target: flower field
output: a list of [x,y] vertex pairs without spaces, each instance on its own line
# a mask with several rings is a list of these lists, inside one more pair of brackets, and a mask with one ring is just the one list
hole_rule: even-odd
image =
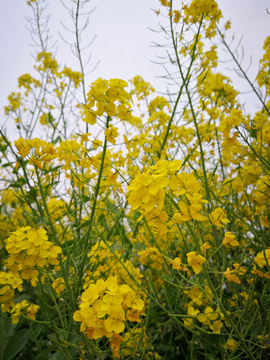
[[[10,94],[5,109],[6,120],[17,129],[17,140],[11,141],[8,127],[2,125],[0,135],[1,166],[0,219],[0,304],[0,360],[75,360],[140,359],[159,360],[269,359],[270,355],[270,134],[270,35],[265,41],[256,79],[249,79],[226,36],[231,22],[224,20],[215,0],[186,0],[181,7],[175,7],[173,1],[157,0],[156,18],[162,17],[166,24],[162,31],[168,44],[166,49],[167,79],[173,86],[161,95],[139,75],[129,79],[97,79],[90,84],[85,83],[85,71],[81,59],[80,31],[75,20],[75,41],[80,72],[60,66],[56,55],[47,48],[46,29],[41,22],[44,0],[31,0],[27,3],[33,11],[32,27],[39,45],[33,71],[19,77],[17,90]],[[225,48],[237,72],[246,82],[246,88],[254,94],[257,106],[255,114],[248,114],[232,81],[221,71],[220,48]],[[73,12],[74,19],[78,18],[84,1],[75,0]],[[84,100],[78,101],[79,93]]]

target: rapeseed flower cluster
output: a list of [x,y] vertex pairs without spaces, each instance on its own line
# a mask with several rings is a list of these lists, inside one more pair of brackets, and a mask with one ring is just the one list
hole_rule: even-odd
[[22,104],[21,94],[19,93],[12,92],[8,97],[8,99],[10,104],[9,106],[5,106],[5,114],[7,115],[11,112],[15,112]]
[[125,330],[125,323],[127,320],[132,323],[134,322],[141,323],[140,315],[143,314],[145,303],[127,284],[119,284],[116,276],[110,276],[105,281],[102,279],[97,280],[95,284],[90,284],[86,290],[82,294],[80,300],[81,300],[80,309],[75,312],[73,316],[75,321],[81,322],[80,331],[86,333],[89,339],[97,339],[105,336],[110,339],[111,344],[114,354],[117,355],[120,348],[120,343],[124,339],[118,335]]
[[164,189],[168,186],[170,186],[170,178],[172,178],[174,173],[180,169],[181,165],[181,161],[176,160],[170,163],[170,162],[163,160],[157,162],[154,166],[150,167],[146,172],[141,174],[136,177],[128,188],[129,192],[128,201],[132,209],[141,212],[141,217],[145,216],[153,227],[155,227],[160,234],[166,234],[167,228],[165,224],[168,219],[167,213],[163,210],[164,204],[165,193]]
[[0,299],[2,311],[9,311],[10,306],[14,307],[14,303],[12,300],[15,295],[15,291],[17,288],[20,293],[23,289],[23,280],[30,281],[32,286],[35,287],[39,281],[40,270],[43,269],[50,264],[56,267],[59,263],[57,256],[62,253],[61,247],[54,245],[48,239],[47,232],[43,229],[34,229],[29,226],[25,226],[18,229],[9,236],[5,241],[5,249],[9,255],[5,262],[6,270],[0,272],[0,292],[1,296]]
[[[41,140],[37,138],[30,140],[26,140],[21,137],[13,143],[18,151],[19,155],[21,155],[23,159],[28,156],[28,160],[30,164],[35,166],[40,169],[44,167],[45,165],[51,163],[57,156],[55,146],[51,143],[48,144],[45,140]],[[32,150],[33,154],[29,156]]]
[[[98,79],[92,83],[89,91],[87,94],[87,104],[82,104],[83,110],[83,121],[92,125],[96,123],[97,116],[102,116],[105,112],[109,117],[115,116],[122,120],[132,123],[132,118],[131,109],[132,99],[131,94],[124,89],[129,85],[124,80],[116,79],[106,80]],[[96,110],[92,109],[96,106]]]
[[37,54],[37,58],[36,60],[37,62],[41,62],[43,64],[38,66],[38,70],[45,72],[48,70],[52,73],[51,74],[59,75],[58,70],[58,64],[54,57],[53,57],[52,53],[43,51]]
[[24,74],[18,78],[18,86],[19,88],[23,87],[26,89],[25,94],[25,96],[29,96],[28,95],[31,89],[31,86],[33,83],[34,87],[34,88],[41,87],[41,83],[40,81],[35,79],[29,74]]
[[29,301],[25,300],[22,300],[24,301],[18,303],[12,308],[11,313],[12,324],[17,324],[19,321],[20,314],[21,315],[25,313],[26,316],[33,320],[35,320],[35,315],[39,309],[40,308],[38,305],[30,304]]

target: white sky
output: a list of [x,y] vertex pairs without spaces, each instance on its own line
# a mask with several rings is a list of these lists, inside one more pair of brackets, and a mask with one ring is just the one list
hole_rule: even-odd
[[[159,29],[158,22],[162,20],[150,8],[157,9],[161,7],[158,0],[92,0],[84,9],[98,8],[90,16],[90,23],[85,38],[86,42],[98,35],[90,50],[92,54],[92,60],[87,69],[89,70],[100,60],[98,68],[86,78],[88,84],[100,76],[106,79],[118,77],[127,80],[136,75],[140,75],[154,86],[157,90],[165,92],[166,88],[166,81],[156,78],[164,74],[163,68],[150,62],[152,60],[156,61],[157,48],[151,46],[152,41],[163,43],[164,39],[162,34],[157,35],[147,28]],[[35,49],[29,46],[32,41],[29,33],[26,28],[28,24],[24,17],[32,14],[30,7],[22,0],[0,0],[0,46],[1,52],[0,65],[0,107],[1,125],[3,122],[4,106],[7,105],[7,96],[13,91],[17,91],[17,78],[26,72],[35,75],[33,68],[34,60],[30,53],[35,53]],[[253,59],[250,73],[252,80],[258,70],[258,62],[263,53],[262,47],[264,40],[270,33],[270,17],[267,13],[266,8],[270,11],[270,0],[217,0],[224,16],[224,20],[231,19],[232,23],[231,35],[235,33],[235,46],[243,35],[242,45],[245,51],[245,58],[244,63],[247,67],[251,54]],[[59,0],[48,0],[49,5],[46,11],[47,15],[52,14],[50,22],[51,34],[54,35],[51,43],[58,40],[58,53],[56,58],[62,65],[66,65],[74,70],[80,70],[77,60],[72,54],[68,46],[59,38],[58,31],[67,39],[73,41],[72,34],[68,33],[60,24],[60,20],[71,27],[69,15]],[[254,100],[246,95],[245,100],[248,104],[247,108],[252,110]],[[235,86],[244,90],[250,90],[239,83],[238,78],[234,76]],[[181,6],[182,0],[175,0],[173,4]],[[72,5],[72,1],[64,0],[65,4]],[[84,58],[87,59],[86,52]]]

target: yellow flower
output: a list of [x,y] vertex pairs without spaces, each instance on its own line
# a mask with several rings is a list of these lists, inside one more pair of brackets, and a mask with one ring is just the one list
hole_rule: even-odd
[[225,24],[224,28],[227,30],[231,28],[231,21],[227,21]]
[[93,303],[98,299],[99,295],[99,289],[97,285],[95,284],[90,284],[90,285],[87,290],[86,289],[82,295],[81,299],[82,301],[87,303],[87,305],[91,305]]
[[[106,329],[109,332],[114,332],[119,334],[120,333],[124,331],[125,325],[123,321],[109,317],[104,322]],[[123,319],[124,321],[124,317],[123,315]]]
[[[149,96],[150,93],[155,91],[152,87],[150,83],[144,81],[144,79],[140,76],[135,76],[135,77],[128,81],[134,85],[135,89],[133,90],[136,95],[138,100],[141,100]],[[156,13],[157,13],[158,16],[158,10]]]
[[[82,293],[81,300],[80,309],[73,314],[73,320],[81,322],[80,332],[88,331],[87,332],[89,339],[96,339],[105,336],[109,338],[115,333],[119,334],[125,329],[125,325],[124,321],[128,320],[134,322],[141,322],[140,317],[139,317],[145,306],[144,301],[138,297],[136,293],[126,284],[118,285],[118,281],[117,276],[109,276],[105,282],[103,279],[96,280],[96,284],[90,284],[88,288]],[[119,274],[119,277],[124,278],[124,274]],[[125,316],[125,311],[127,312]]]
[[204,243],[202,247],[201,245],[201,249],[202,253],[206,254],[207,249],[211,248],[211,246],[206,243]]
[[72,81],[73,81],[75,89],[76,87],[77,89],[80,85],[83,77],[81,73],[76,71],[73,71],[69,68],[65,67],[65,69],[60,73],[67,77]]
[[196,252],[190,252],[186,254],[186,255],[188,259],[188,263],[193,269],[196,274],[200,273],[202,269],[202,266],[201,266],[206,260],[205,258],[200,255],[196,255]]
[[210,325],[210,320],[216,320],[218,316],[219,315],[215,312],[213,312],[213,309],[211,307],[207,306],[205,310],[205,314],[200,314],[197,318],[199,321],[205,325]]
[[49,257],[53,258],[57,258],[58,254],[62,253],[62,251],[61,247],[57,246],[53,246],[50,248]]
[[14,145],[16,146],[19,151],[18,152],[23,158],[28,155],[31,149],[31,147],[21,136],[18,140],[14,141]]
[[204,220],[204,216],[199,213],[201,211],[202,207],[201,203],[208,203],[207,200],[203,200],[201,194],[197,193],[195,193],[192,197],[190,194],[186,193],[187,198],[191,204],[189,206],[182,201],[179,202],[179,207],[182,213],[182,214],[178,213],[174,214],[174,219],[177,221],[187,221],[193,219],[198,221],[202,221]]
[[174,13],[174,17],[173,21],[176,23],[178,23],[181,16],[181,14],[178,10],[174,10],[173,13]]
[[90,110],[91,109],[87,107],[87,105],[82,104],[82,106],[84,110],[84,118],[81,120],[83,121],[90,124],[90,125],[94,125],[96,122],[96,115]]
[[92,135],[90,134],[92,133],[83,133],[81,136],[81,146],[84,142],[88,142],[89,140],[88,136]]
[[29,302],[27,300],[23,300],[15,305],[11,311],[11,314],[12,324],[17,324],[19,321],[19,316],[23,313],[25,308],[29,306]]
[[119,353],[121,344],[124,340],[121,336],[114,332],[110,339],[111,347],[111,349],[113,353],[114,357],[119,358],[121,358],[120,357]]
[[258,265],[259,266],[262,268],[267,265],[266,258],[267,260],[269,265],[270,261],[270,248],[269,248],[267,249],[266,249],[257,254],[254,260]]
[[238,246],[239,244],[240,243],[236,240],[235,239],[236,236],[234,234],[233,236],[231,232],[225,232],[225,238],[223,240],[223,244],[225,245]]
[[236,270],[237,271],[238,271],[240,275],[244,275],[247,271],[244,267],[239,267],[241,266],[237,263],[234,263],[233,265]]
[[[128,93],[124,88],[129,85],[123,80],[119,79],[104,80],[99,78],[91,84],[91,88],[87,95],[87,104],[83,104],[82,107],[84,109],[83,114],[84,116],[82,120],[92,125],[96,123],[96,116],[102,116],[106,112],[108,116],[116,116],[122,120],[126,120],[132,123],[132,116],[130,111],[131,107],[132,100],[131,93]],[[118,101],[118,106],[115,105],[114,101]],[[93,108],[96,104],[96,110],[93,110]]]
[[58,295],[64,291],[65,289],[64,279],[63,278],[59,278],[55,280],[52,285],[53,289],[55,289],[55,290]]
[[191,193],[197,193],[200,191],[201,187],[195,176],[191,174],[187,174],[184,172],[182,172],[172,177],[169,183],[170,188],[172,189],[175,195],[182,195],[186,193],[186,192]]
[[181,265],[181,261],[179,257],[175,258],[173,261],[173,265],[171,266],[175,269],[182,270],[183,267]]
[[233,340],[233,339],[229,339],[226,344],[226,347],[229,349],[227,350],[234,351],[235,348],[237,344],[238,343]]
[[206,29],[205,34],[206,37],[210,38],[214,36],[216,32],[215,29],[217,24],[222,16],[221,12],[216,1],[214,0],[193,0],[189,6],[185,5],[184,8],[185,15],[184,22],[188,23],[192,23],[199,22],[203,19],[204,14],[206,19],[210,20],[209,25]]
[[197,309],[196,311],[193,306],[189,306],[188,309],[187,313],[189,313],[187,314],[193,317],[195,317],[201,312]]
[[41,125],[48,125],[48,119],[46,118],[48,118],[47,114],[44,114],[40,116],[40,120],[39,121]]
[[222,323],[219,319],[218,321],[214,321],[212,325],[210,325],[210,329],[214,332],[212,333],[220,333],[220,330],[222,326]]
[[19,93],[12,92],[8,97],[9,103],[10,101],[10,106],[6,106],[5,109],[5,114],[9,115],[9,112],[14,111],[18,109],[22,103],[21,98],[21,94]]
[[263,226],[266,227],[270,227],[270,223],[267,218],[267,216],[262,217],[264,216],[260,217],[260,221]]
[[33,304],[31,304],[27,309],[27,316],[31,318],[33,320],[35,320],[35,315],[40,307],[40,306]]
[[239,278],[234,274],[233,275],[230,271],[230,268],[227,268],[226,272],[224,272],[224,274],[228,281],[232,281],[238,284],[242,283],[241,282]]
[[162,5],[165,6],[170,6],[170,1],[166,0],[159,0]]
[[222,225],[230,222],[226,217],[225,213],[224,212],[221,208],[218,208],[214,210],[209,216],[212,223],[214,225],[218,227],[224,227],[224,225]]
[[52,57],[52,53],[48,52],[41,52],[37,54],[37,62],[42,62],[43,66],[41,65],[39,65],[38,70],[41,71],[46,72],[47,69],[49,69],[53,75],[54,74],[59,75],[58,71],[58,64],[54,57]]
[[96,149],[99,147],[97,146],[102,146],[103,142],[99,140],[96,139],[92,141],[93,148]]
[[104,133],[107,139],[110,143],[115,144],[116,142],[115,138],[118,136],[118,128],[111,126],[109,128],[105,129]]

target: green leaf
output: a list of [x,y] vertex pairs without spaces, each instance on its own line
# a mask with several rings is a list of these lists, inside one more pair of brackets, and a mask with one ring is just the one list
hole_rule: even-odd
[[17,354],[23,349],[29,339],[30,331],[26,329],[22,329],[14,334],[9,340],[5,350],[3,360],[10,360],[14,359]]
[[57,355],[59,353],[55,353],[51,355],[48,359],[49,360],[58,360]]
[[21,184],[22,185],[26,184],[28,182],[22,177],[21,177],[17,179],[17,182]]
[[66,360],[65,356],[64,358],[63,355],[59,352],[54,353],[50,358],[49,356],[48,360]]
[[171,347],[167,345],[163,344],[158,344],[157,346],[159,350],[164,352],[166,353],[170,351],[171,349]]
[[5,321],[4,319],[0,317],[0,342],[1,346],[0,351],[0,359],[2,359],[5,347]]
[[18,297],[12,299],[15,303],[16,305],[18,302],[22,302],[23,300],[27,300],[31,299],[31,296],[29,294],[25,293],[19,296],[16,296]]
[[15,328],[16,328],[17,324],[12,324],[12,322],[11,318],[7,318],[6,320],[5,329],[5,333],[6,339],[11,338],[9,337],[13,336]]
[[250,132],[250,136],[256,139],[257,137],[257,129],[256,128],[252,128]]
[[8,145],[0,145],[0,151],[4,153],[7,149],[8,147]]
[[12,324],[11,318],[7,318],[7,319],[0,318],[0,359],[4,359],[4,354],[6,346],[9,340],[9,338],[13,336],[16,325],[17,324]]
[[43,169],[44,174],[49,174],[47,173],[55,172],[61,169],[62,167],[62,165],[57,165],[59,166],[52,167],[46,168],[48,169]]
[[84,195],[82,197],[82,202],[85,203],[89,202],[91,199],[91,197]]
[[31,188],[29,192],[28,190],[26,197],[25,195],[25,201],[29,203],[31,203],[35,202],[35,201],[37,194],[37,189],[33,188]]
[[14,162],[9,162],[2,165],[2,167],[5,167],[3,168],[11,166],[13,163]]
[[10,184],[9,187],[18,188],[22,187],[18,184],[14,182]]

